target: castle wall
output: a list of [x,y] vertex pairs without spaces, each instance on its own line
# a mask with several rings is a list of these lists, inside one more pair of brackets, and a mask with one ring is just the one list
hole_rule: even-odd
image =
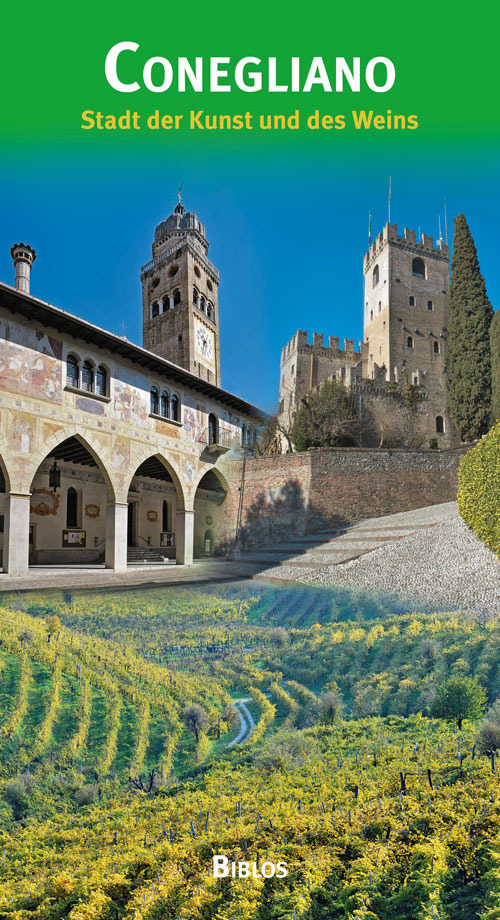
[[423,451],[343,448],[312,450],[306,452],[246,460],[240,536],[243,546],[271,546],[273,541],[374,517],[456,500],[458,467],[467,447],[443,451],[427,450]]

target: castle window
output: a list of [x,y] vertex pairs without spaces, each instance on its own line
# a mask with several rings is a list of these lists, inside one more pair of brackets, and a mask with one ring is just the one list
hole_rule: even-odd
[[440,349],[439,342],[435,341],[433,344],[433,348],[434,354],[438,354],[440,353]]
[[427,304],[427,309],[430,311],[434,310],[433,309],[433,303],[430,299]]
[[375,287],[378,285],[379,281],[379,267],[380,266],[376,265],[373,270],[372,281],[372,286]]
[[159,285],[160,281],[160,279],[159,277],[155,277],[152,282],[152,287],[155,288]]
[[174,306],[177,306],[181,301],[181,296],[180,291],[181,290],[177,289],[173,291],[173,302]]
[[425,264],[422,259],[418,258],[414,258],[412,262],[412,272],[414,277],[425,278]]
[[213,289],[213,285],[209,278],[207,281],[207,287],[209,291],[212,291]]
[[168,502],[164,499],[162,507],[162,529],[165,533],[169,531],[168,522],[168,516],[169,518],[168,511],[169,511],[168,506]]
[[69,355],[67,359],[67,384],[76,388],[79,387],[79,363],[76,357]]
[[150,413],[157,415],[159,414],[159,396],[157,387],[153,386],[150,391]]
[[414,376],[413,379],[413,384],[414,386],[418,386],[418,376]]
[[193,287],[193,303],[196,305],[198,305],[198,299],[199,295],[196,287]]
[[206,303],[204,298],[205,297],[201,296],[199,306],[202,311],[205,312],[206,307]]
[[154,317],[158,316],[160,311],[159,304],[156,300],[152,305],[151,312],[152,317]]
[[81,388],[89,392],[93,392],[94,380],[94,373],[92,365],[89,361],[84,361],[82,368],[82,373]]
[[413,338],[410,336],[408,336],[407,341],[407,347],[409,348],[413,348]]
[[445,428],[444,419],[442,416],[437,416],[436,419],[436,433],[441,434],[445,432]]
[[98,366],[96,373],[96,386],[95,390],[97,395],[103,396],[107,396],[107,370],[102,366]]
[[178,396],[174,394],[171,399],[170,404],[170,418],[176,421],[180,421],[180,401]]
[[169,417],[170,401],[168,393],[164,390],[161,395],[160,404],[160,413],[162,417],[167,418]]
[[201,277],[201,273],[199,268],[196,264],[194,268],[195,275],[199,278]]
[[409,306],[414,306],[415,304],[415,300],[414,296],[410,296],[409,299]]
[[74,528],[78,527],[78,497],[77,490],[71,486],[67,491],[66,514],[66,528]]
[[218,444],[218,433],[219,425],[218,420],[215,414],[210,413],[208,419],[208,438],[209,444]]
[[175,265],[171,267],[168,273],[169,277],[173,277],[177,274],[178,270],[178,267],[179,266]]

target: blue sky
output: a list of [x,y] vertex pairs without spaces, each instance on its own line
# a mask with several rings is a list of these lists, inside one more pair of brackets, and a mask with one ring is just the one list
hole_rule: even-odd
[[450,242],[453,216],[464,211],[478,248],[480,262],[494,310],[500,303],[498,265],[499,182],[492,163],[460,157],[454,162],[438,152],[394,161],[375,154],[347,163],[333,156],[289,155],[283,150],[253,160],[237,151],[182,155],[165,151],[135,160],[131,151],[118,157],[101,149],[98,159],[90,153],[87,161],[55,155],[48,161],[27,153],[11,163],[4,160],[0,175],[0,279],[12,284],[11,243],[22,240],[34,246],[39,254],[32,273],[32,293],[121,335],[124,321],[126,337],[142,345],[140,267],[150,259],[154,227],[173,210],[178,183],[184,181],[184,203],[204,221],[210,243],[209,256],[220,270],[221,375],[223,387],[269,410],[277,404],[280,349],[298,328],[356,339],[362,338],[362,261],[367,242],[368,209],[372,210],[372,234],[378,233],[386,219],[388,176],[392,174],[392,222],[437,236],[439,212],[443,221],[443,197],[447,198]]

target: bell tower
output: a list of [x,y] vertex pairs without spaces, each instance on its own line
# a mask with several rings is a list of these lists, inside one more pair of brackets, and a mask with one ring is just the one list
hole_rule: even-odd
[[209,246],[205,227],[194,212],[186,212],[179,192],[178,202],[172,214],[156,227],[152,249],[152,260],[141,268],[141,278],[143,293],[143,346],[151,351],[215,385],[220,386],[220,362],[218,296],[219,273],[207,256]]

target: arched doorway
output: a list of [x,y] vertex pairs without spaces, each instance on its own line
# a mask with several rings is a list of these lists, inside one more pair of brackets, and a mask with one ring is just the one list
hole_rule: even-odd
[[127,556],[128,566],[149,563],[154,564],[184,562],[181,551],[181,536],[178,532],[178,519],[184,511],[184,497],[180,480],[172,465],[160,453],[148,457],[139,464],[130,481],[128,493],[127,546]]
[[210,468],[201,478],[196,489],[194,504],[194,557],[201,558],[217,555],[224,555],[230,547],[232,532],[232,525],[231,506],[228,483],[219,471]]
[[108,504],[114,501],[114,492],[103,464],[85,442],[83,438],[72,436],[59,443],[49,451],[35,472],[30,487],[29,542],[29,565],[87,565],[104,564],[105,558],[108,514]]

